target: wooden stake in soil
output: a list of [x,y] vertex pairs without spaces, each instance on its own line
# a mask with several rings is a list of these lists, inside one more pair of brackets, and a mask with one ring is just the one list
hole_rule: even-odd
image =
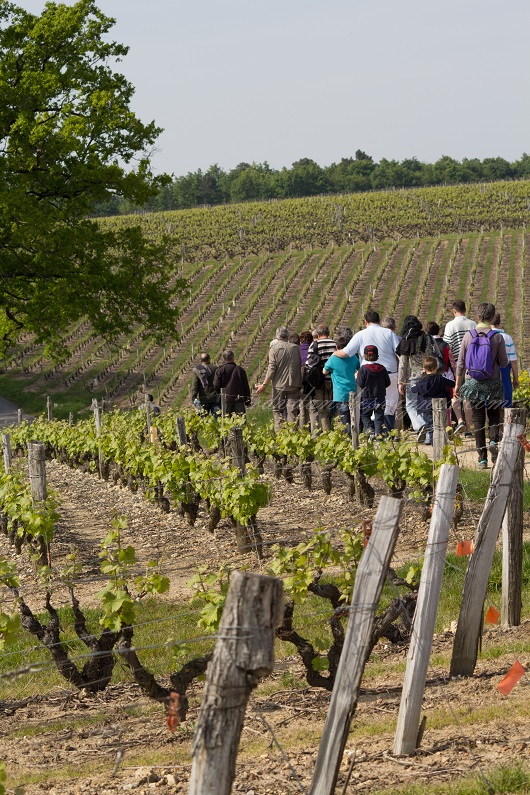
[[447,420],[447,402],[445,398],[432,398],[433,427],[433,459],[438,462],[443,456],[443,450],[448,441],[446,430]]
[[[36,441],[28,442],[28,458],[29,480],[33,504],[46,500],[47,496],[45,453],[45,446],[42,442]],[[44,537],[40,535],[35,539],[38,541],[40,554],[40,565],[51,565],[51,560],[49,548]]]
[[17,411],[17,423],[19,426],[22,422],[22,411],[23,410],[19,409]]
[[150,403],[147,393],[145,396],[145,406],[146,418],[147,434],[147,438],[150,439],[151,437],[151,422],[150,407]]
[[[504,627],[521,625],[521,606],[523,551],[523,499],[524,477],[524,447],[520,445],[515,463],[506,510],[502,526],[502,590],[501,623]],[[524,424],[526,420],[526,414],[520,419]]]
[[47,497],[46,478],[45,453],[45,447],[43,443],[38,441],[28,442],[28,458],[29,478],[32,498],[34,502],[44,501]]
[[349,407],[350,413],[351,433],[352,449],[358,449],[359,445],[359,431],[357,421],[357,403],[358,401],[357,392],[350,391],[349,394]]
[[185,421],[183,417],[177,417],[176,423],[177,427],[177,431],[179,440],[179,445],[183,446],[188,444],[188,438],[186,430]]
[[234,571],[231,576],[229,589],[216,644],[207,674],[207,678],[192,749],[193,763],[189,788],[189,795],[229,795],[235,774],[236,757],[246,706],[251,692],[261,678],[273,671],[275,628],[281,623],[283,615],[283,587],[281,581],[275,578]]
[[408,655],[407,665],[394,744],[394,755],[414,755],[416,749],[421,709],[439,599],[445,562],[459,472],[459,466],[443,464],[441,470],[437,485],[421,578]]
[[224,418],[226,415],[226,389],[222,388],[221,388],[220,392],[221,412],[221,416]]
[[50,396],[47,396],[46,400],[47,404],[47,418],[49,422],[51,422],[53,418],[52,405],[52,401]]
[[4,469],[6,473],[10,473],[11,469],[12,461],[12,455],[10,441],[10,434],[2,434],[2,443],[3,453]]
[[244,477],[246,473],[245,456],[245,449],[243,435],[243,431],[241,427],[235,426],[231,428],[229,437],[230,439],[230,445],[232,453],[232,460],[233,466],[239,468],[242,477]]
[[324,729],[319,749],[312,783],[308,795],[330,795],[334,793],[340,766],[351,722],[355,712],[362,675],[366,661],[376,610],[399,531],[398,523],[403,509],[403,500],[382,496],[370,538],[361,558],[357,571],[350,610],[350,616]]
[[[92,401],[92,409],[94,416],[95,425],[96,433],[96,437],[99,438],[101,430],[100,410],[97,399],[95,397]],[[103,463],[103,459],[101,449],[98,441],[98,467],[99,471],[100,479],[102,478]]]
[[453,651],[450,669],[450,676],[472,676],[476,664],[483,617],[483,607],[497,539],[500,529],[509,495],[510,487],[520,447],[516,436],[524,432],[524,409],[506,409],[505,416],[504,433],[483,512],[479,521],[474,541],[474,551],[469,561],[464,582],[459,618],[454,640]]

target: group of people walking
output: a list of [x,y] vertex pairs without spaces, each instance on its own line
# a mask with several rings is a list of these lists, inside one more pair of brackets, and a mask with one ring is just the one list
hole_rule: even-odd
[[[424,326],[415,315],[406,316],[398,335],[394,318],[380,319],[378,312],[371,309],[366,312],[363,329],[354,334],[347,326],[338,328],[333,339],[326,323],[300,334],[290,334],[286,327],[279,327],[269,347],[268,366],[263,382],[256,386],[256,394],[263,394],[271,383],[274,424],[276,432],[284,420],[310,427],[313,434],[329,429],[335,416],[351,431],[350,392],[358,392],[359,417],[354,418],[370,436],[384,436],[402,421],[400,407],[404,398],[406,414],[419,442],[433,444],[432,398],[445,398],[455,417],[455,432],[471,436],[472,422],[481,469],[488,466],[488,448],[493,463],[497,456],[503,408],[512,404],[512,388],[518,387],[517,356],[513,340],[501,327],[500,317],[492,303],[480,303],[476,321],[467,317],[465,302],[456,299],[452,304],[454,318],[447,323],[442,337],[438,323],[431,321]],[[225,389],[227,413],[244,413],[251,401],[251,391],[245,370],[235,363],[234,352],[225,350],[221,367],[214,367],[205,352],[193,370],[192,398],[196,408],[216,414],[220,411],[220,390]],[[489,426],[489,442],[486,446],[486,418]]]

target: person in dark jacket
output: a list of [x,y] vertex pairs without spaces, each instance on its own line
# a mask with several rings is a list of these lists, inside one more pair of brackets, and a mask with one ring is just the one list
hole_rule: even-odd
[[217,368],[211,365],[209,353],[201,353],[200,358],[200,363],[193,368],[192,391],[192,401],[194,406],[200,411],[204,411],[217,416],[220,411],[220,398],[214,387],[214,378]]
[[424,421],[426,430],[425,445],[431,445],[433,440],[433,421],[432,398],[445,398],[449,405],[451,400],[451,393],[450,384],[443,374],[438,372],[438,360],[434,357],[426,356],[423,362],[423,373],[410,390],[417,395],[417,408],[418,412]]
[[[360,367],[357,379],[357,387],[361,392],[360,413],[364,432],[372,436],[383,435],[386,430],[384,424],[386,390],[390,383],[390,378],[387,370],[382,364],[378,363],[379,353],[377,346],[368,344],[364,349],[363,357],[365,363]],[[374,420],[371,419],[374,414]]]
[[234,354],[232,350],[225,350],[222,355],[224,362],[216,371],[213,384],[216,391],[220,393],[221,388],[226,390],[226,414],[245,414],[247,408],[251,403],[251,394],[246,371],[240,366],[236,365],[234,358]]

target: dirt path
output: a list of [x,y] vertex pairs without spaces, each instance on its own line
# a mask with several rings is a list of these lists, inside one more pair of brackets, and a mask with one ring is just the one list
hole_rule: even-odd
[[[18,419],[18,407],[6,399],[0,396],[0,427],[5,427],[17,423]],[[29,420],[34,419],[28,414],[24,412],[22,414],[23,419]]]
[[[165,598],[172,600],[184,600],[192,595],[185,584],[201,564],[214,571],[227,559],[234,566],[259,567],[255,554],[237,555],[234,532],[228,520],[222,520],[213,535],[206,530],[208,516],[202,503],[195,527],[190,527],[175,509],[166,515],[154,504],[147,501],[143,495],[101,480],[95,475],[87,474],[55,461],[47,462],[47,485],[58,494],[60,499],[60,518],[52,549],[52,563],[58,571],[74,549],[85,573],[77,589],[81,602],[89,606],[98,605],[95,595],[105,580],[100,573],[100,543],[110,529],[113,518],[118,515],[127,517],[128,526],[122,533],[122,544],[134,546],[140,563],[138,571],[150,560],[159,560],[164,574],[170,577],[171,587]],[[360,521],[358,508],[348,499],[346,482],[338,473],[334,473],[334,488],[330,497],[324,494],[320,485],[318,469],[314,466],[314,490],[304,490],[297,474],[294,485],[267,475],[272,493],[271,505],[259,511],[258,522],[266,547],[277,542],[293,543],[303,538],[317,526],[334,530],[358,525]],[[34,567],[24,554],[17,556],[5,537],[0,535],[0,554],[16,561],[19,568],[22,589],[30,605],[36,608],[42,605],[42,592],[35,580]],[[68,604],[68,593],[59,586],[55,596],[57,605]]]

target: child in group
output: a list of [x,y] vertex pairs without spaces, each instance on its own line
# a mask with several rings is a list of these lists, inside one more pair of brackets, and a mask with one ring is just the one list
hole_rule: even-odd
[[418,414],[424,419],[426,432],[425,441],[425,445],[432,445],[433,441],[433,423],[432,398],[445,398],[450,406],[451,397],[450,384],[443,374],[438,372],[438,360],[433,356],[425,356],[423,363],[423,369],[422,374],[414,386],[412,386],[411,391],[418,394],[417,405]]
[[[378,363],[379,353],[377,346],[373,345],[366,345],[363,356],[365,363],[360,367],[357,379],[357,386],[361,393],[360,407],[363,430],[372,437],[386,434],[384,422],[386,390],[390,383],[390,379],[387,369],[382,365]],[[372,413],[375,418],[372,420]]]

